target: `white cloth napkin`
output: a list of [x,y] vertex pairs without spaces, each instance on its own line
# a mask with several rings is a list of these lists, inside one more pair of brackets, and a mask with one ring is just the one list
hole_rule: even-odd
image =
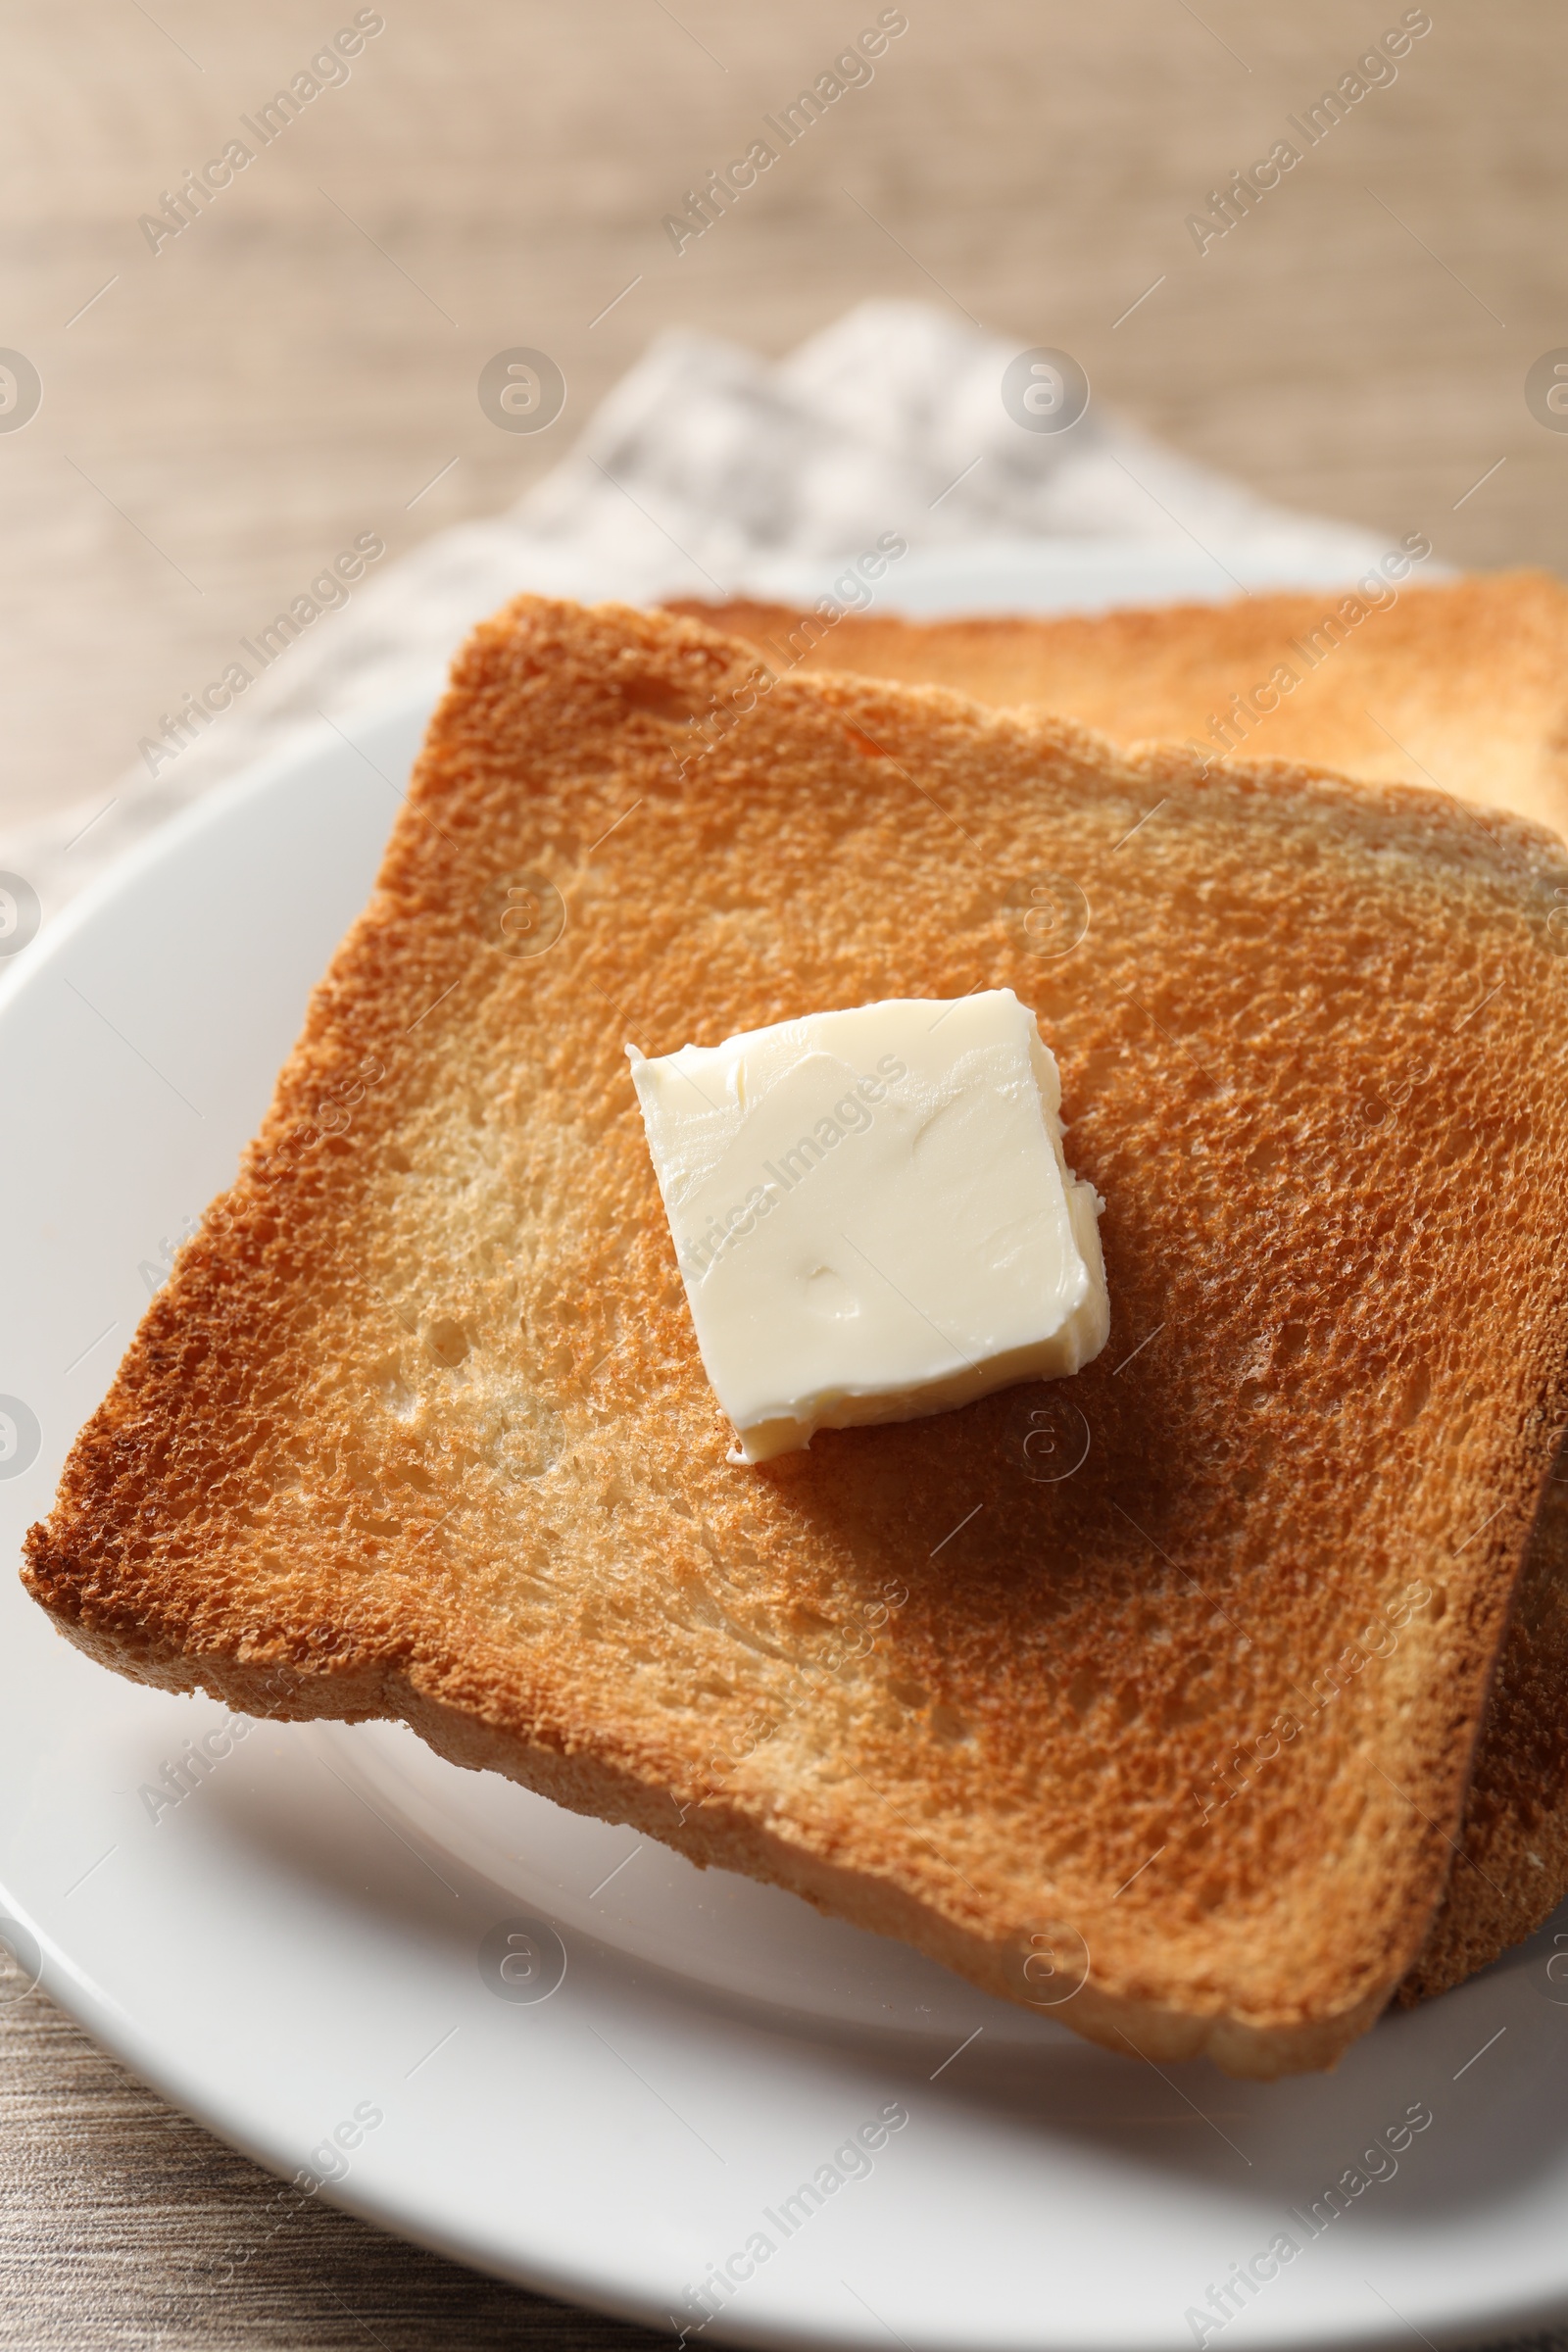
[[448,530],[360,585],[347,605],[325,613],[224,713],[154,776],[137,766],[114,790],[0,837],[0,869],[25,878],[48,915],[164,817],[264,755],[437,674],[473,621],[523,588],[588,599],[752,593],[806,600],[829,593],[845,563],[892,533],[909,547],[876,591],[885,610],[973,609],[975,584],[1008,578],[1014,607],[1062,609],[1124,601],[1127,578],[1170,577],[1172,593],[1223,596],[1261,586],[1348,581],[1382,551],[1363,531],[1293,515],[1091,407],[1068,431],[1024,430],[1003,404],[1002,379],[1015,348],[920,303],[867,302],[776,364],[711,336],[666,331],[596,410],[559,466],[504,516]]

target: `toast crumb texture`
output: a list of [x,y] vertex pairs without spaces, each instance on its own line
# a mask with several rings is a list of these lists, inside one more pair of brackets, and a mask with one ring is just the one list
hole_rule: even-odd
[[[405,1718],[443,1753],[791,1889],[1118,2049],[1262,2076],[1332,2063],[1410,1970],[1444,1895],[1489,1686],[1547,1473],[1568,1341],[1566,974],[1546,928],[1559,846],[1529,823],[1282,765],[1213,770],[1169,748],[1130,757],[1079,726],[858,677],[792,675],[760,692],[753,649],[688,620],[521,599],[473,635],[431,728],[372,898],[320,985],[259,1139],[159,1294],[28,1547],[27,1585],[72,1639],[119,1672],[269,1715]],[[1058,1055],[1074,1165],[1101,1188],[1113,1335],[1095,1366],[924,1422],[818,1436],[808,1453],[738,1469],[698,1357],[623,1057],[891,995],[952,996],[1012,986]],[[744,721],[710,745],[705,719],[745,703]]]
[[1398,1994],[1405,2006],[1449,1988],[1536,1931],[1568,1894],[1568,1483],[1560,1455],[1541,1505],[1477,1748],[1456,1857],[1445,1900]]

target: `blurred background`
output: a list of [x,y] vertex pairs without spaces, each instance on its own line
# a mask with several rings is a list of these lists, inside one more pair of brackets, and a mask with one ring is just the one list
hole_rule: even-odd
[[[662,220],[882,12],[809,0],[783,9],[685,0],[387,0],[371,11],[314,0],[79,0],[69,10],[13,0],[0,11],[0,211],[6,262],[0,382],[0,829],[116,791],[147,732],[361,533],[377,534],[394,562],[442,529],[509,508],[563,458],[585,417],[662,327],[692,327],[776,357],[870,295],[919,300],[1013,344],[1070,350],[1107,409],[1266,498],[1392,537],[1422,529],[1453,564],[1568,564],[1568,435],[1526,405],[1531,367],[1568,342],[1568,48],[1560,0],[1431,2],[1430,28],[1236,228],[1200,251],[1187,220],[1408,13],[1397,0],[1190,1],[906,0],[907,29],[710,235],[675,249]],[[608,2344],[628,2333],[470,2277],[322,2207],[276,2223],[274,2184],[134,2085],[36,1994],[0,2012],[0,2239],[6,2268],[0,2344]],[[549,352],[568,386],[564,415],[537,435],[498,430],[475,391],[485,362],[515,345]],[[344,25],[376,21],[347,72],[265,146],[240,127]],[[237,134],[257,155],[179,235],[151,238],[140,222]]]
[[[1064,346],[1090,373],[1097,401],[1272,499],[1393,534],[1422,527],[1453,563],[1568,562],[1568,434],[1545,430],[1525,406],[1527,369],[1568,337],[1563,12],[1542,0],[1449,10],[1235,230],[1200,253],[1186,220],[1407,13],[1348,0],[1249,8],[1234,0],[1120,0],[1113,7],[909,0],[907,30],[710,236],[675,250],[661,221],[879,14],[806,0],[786,11],[693,0],[385,0],[382,29],[186,230],[152,249],[140,219],[239,129],[356,12],[294,0],[242,9],[215,0],[79,0],[71,11],[7,6],[0,156],[7,274],[0,341],[37,368],[43,400],[25,429],[1,431],[0,827],[113,787],[150,727],[360,531],[374,529],[395,559],[443,526],[506,508],[562,457],[592,406],[663,325],[691,325],[778,355],[868,294],[920,298],[1024,346]],[[569,387],[560,421],[536,436],[498,431],[475,397],[483,363],[517,344],[551,353]]]

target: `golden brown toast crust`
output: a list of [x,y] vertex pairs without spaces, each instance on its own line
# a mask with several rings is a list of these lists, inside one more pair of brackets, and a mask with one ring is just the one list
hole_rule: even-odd
[[[1048,618],[981,617],[931,623],[847,613],[838,620],[755,602],[671,607],[756,643],[778,667],[845,668],[891,681],[943,684],[996,707],[1029,703],[1061,711],[1126,744],[1149,738],[1198,741],[1207,753],[1283,756],[1368,779],[1430,784],[1530,816],[1568,836],[1568,589],[1544,572],[1522,571],[1407,588],[1373,611],[1329,593],[1245,597],[1232,603]],[[1447,1988],[1535,1930],[1568,1894],[1568,1538],[1563,1507],[1543,1515],[1532,1572],[1501,1659],[1480,1744],[1458,1859],[1441,1911],[1404,1992],[1411,1999]],[[1267,712],[1235,709],[1284,662],[1298,680]]]
[[[522,599],[470,640],[429,736],[372,899],[318,993],[259,1141],[159,1296],[29,1546],[28,1586],[75,1641],[120,1671],[278,1715],[403,1715],[439,1747],[914,1942],[1000,1994],[1039,2000],[1086,1945],[1088,1979],[1055,2015],[1107,2044],[1264,2075],[1331,2062],[1405,1974],[1443,1892],[1489,1680],[1550,1452],[1553,1383],[1567,1352],[1565,969],[1544,932],[1555,844],[1526,824],[1285,768],[1201,772],[1172,751],[1129,759],[1078,727],[846,677],[760,681],[751,650],[682,620]],[[1073,1164],[1104,1193],[1112,1342],[1085,1373],[914,1424],[819,1436],[808,1453],[739,1470],[700,1366],[621,1048],[666,1051],[831,1004],[1015,987],[1060,1058]],[[511,923],[523,876],[564,894],[565,933],[537,956]]]
[[1156,740],[1194,742],[1212,758],[1298,760],[1361,779],[1421,784],[1522,814],[1568,836],[1568,588],[1541,570],[1387,588],[1376,606],[1352,590],[1246,596],[1233,602],[1042,618],[976,617],[927,623],[851,612],[836,620],[753,601],[672,604],[672,609],[759,644],[774,668],[850,670],[898,682],[941,684],[996,707],[1040,706],[1106,733],[1123,746]]

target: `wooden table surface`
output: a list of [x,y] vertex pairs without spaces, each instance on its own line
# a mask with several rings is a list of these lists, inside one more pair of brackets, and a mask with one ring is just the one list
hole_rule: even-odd
[[[1072,350],[1106,404],[1275,498],[1396,533],[1422,527],[1449,561],[1568,564],[1568,435],[1544,428],[1524,401],[1531,363],[1568,342],[1568,41],[1552,0],[1432,7],[1432,28],[1237,228],[1200,254],[1186,220],[1405,13],[1336,0],[1264,8],[1188,0],[906,0],[910,30],[715,234],[676,255],[659,223],[709,167],[724,163],[878,12],[800,0],[788,10],[683,0],[383,0],[384,30],[188,227],[154,252],[138,222],[357,12],[297,0],[242,11],[216,0],[7,0],[0,96],[0,230],[7,262],[0,341],[37,368],[42,406],[22,429],[1,431],[0,825],[112,787],[148,728],[362,528],[379,529],[396,555],[442,526],[503,508],[556,461],[568,423],[532,439],[497,431],[474,398],[479,368],[500,347],[533,344],[559,360],[579,416],[664,323],[690,323],[779,353],[869,292],[949,301],[1006,335]],[[499,2287],[320,2209],[274,2228],[271,2182],[136,2087],[37,1995],[0,2008],[0,2343],[26,2346],[611,2345],[634,2333]]]

